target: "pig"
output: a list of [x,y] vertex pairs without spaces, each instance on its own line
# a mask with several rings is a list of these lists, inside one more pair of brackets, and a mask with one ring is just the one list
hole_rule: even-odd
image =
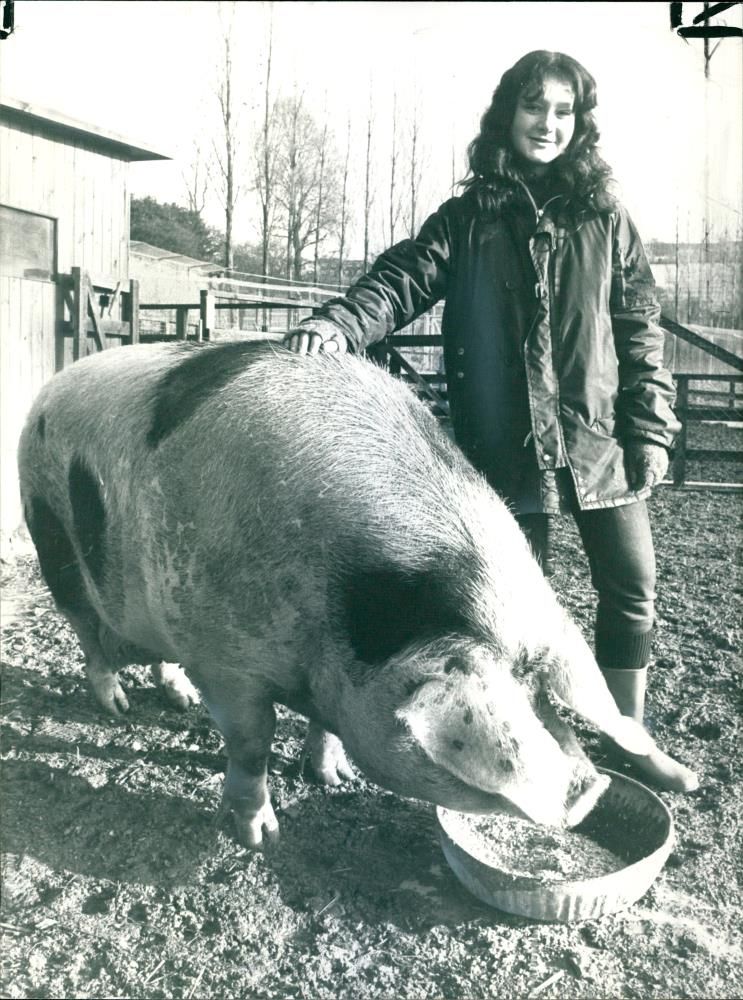
[[360,356],[299,357],[272,341],[213,344],[172,343],[111,349],[70,365],[45,385],[28,416],[19,447],[20,486],[25,515],[51,595],[78,635],[92,688],[105,709],[116,715],[128,707],[116,670],[128,663],[165,663],[175,699],[187,704],[191,696],[174,675],[181,663],[223,736],[228,760],[222,798],[242,843],[252,847],[276,838],[279,829],[266,786],[277,702],[310,718],[306,747],[322,780],[332,785],[353,774],[346,753],[369,779],[401,795],[469,812],[508,811],[542,825],[575,826],[592,808],[610,781],[586,757],[570,725],[568,708],[632,753],[648,753],[655,744],[640,724],[619,714],[585,639],[551,590],[511,513],[407,386]]

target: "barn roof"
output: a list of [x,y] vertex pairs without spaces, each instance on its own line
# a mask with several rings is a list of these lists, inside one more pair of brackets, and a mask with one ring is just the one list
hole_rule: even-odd
[[193,269],[204,268],[221,272],[225,270],[213,262],[205,261],[158,247],[143,241],[130,240],[129,246],[130,251],[142,257],[159,261],[170,261],[176,264],[181,264]]
[[55,138],[78,142],[98,152],[128,161],[166,160],[170,157],[113,132],[77,120],[56,111],[32,105],[27,102],[4,96],[0,103],[0,120]]

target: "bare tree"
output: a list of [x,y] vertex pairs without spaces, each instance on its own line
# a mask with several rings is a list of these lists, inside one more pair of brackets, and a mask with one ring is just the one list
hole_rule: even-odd
[[234,264],[233,247],[233,222],[236,203],[241,192],[237,179],[236,163],[238,148],[238,116],[235,102],[233,73],[232,44],[235,9],[235,2],[228,4],[220,3],[218,9],[221,28],[221,42],[223,57],[218,81],[217,94],[221,117],[222,131],[222,143],[214,142],[214,157],[218,172],[220,193],[225,212],[225,248],[224,261],[227,268],[232,269]]
[[262,129],[257,152],[255,180],[261,207],[261,219],[260,223],[262,255],[262,271],[264,279],[268,274],[275,199],[274,189],[277,154],[276,144],[274,140],[274,107],[271,96],[271,79],[273,48],[273,4],[269,4],[269,24],[264,87],[264,105]]
[[323,128],[319,153],[319,170],[314,247],[313,282],[318,283],[319,248],[321,240],[321,224],[323,217],[324,203],[323,199],[325,178],[326,154],[328,135],[327,121]]
[[310,112],[305,108],[302,95],[277,101],[277,123],[279,148],[276,183],[276,198],[282,209],[285,240],[285,271],[288,278],[300,278],[302,271],[305,250],[314,242],[318,245],[337,224],[337,207],[338,171],[326,129],[324,136]]
[[342,183],[340,213],[339,232],[338,277],[338,283],[341,288],[344,284],[344,266],[347,232],[348,228],[347,211],[347,195],[351,137],[351,122],[349,117],[347,123],[345,156],[342,174]]
[[408,224],[408,231],[411,239],[416,235],[418,203],[420,195],[421,172],[420,127],[418,108],[416,103],[410,127],[410,153],[409,176],[409,190],[410,194]]
[[370,230],[371,214],[373,203],[373,193],[371,185],[371,178],[372,158],[371,153],[372,145],[373,121],[372,85],[370,85],[369,104],[367,123],[366,157],[365,172],[364,203],[364,243],[363,272],[367,273],[370,256]]
[[397,91],[393,95],[392,124],[392,134],[390,166],[389,207],[389,244],[393,245],[395,241],[395,229],[400,213],[400,200],[396,190],[398,151],[398,125],[397,102]]
[[201,144],[197,139],[192,142],[192,155],[188,168],[182,172],[182,177],[186,191],[189,210],[201,217],[205,207],[209,181],[209,166]]

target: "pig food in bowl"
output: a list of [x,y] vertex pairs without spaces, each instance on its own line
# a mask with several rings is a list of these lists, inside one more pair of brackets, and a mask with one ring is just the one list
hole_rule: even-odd
[[674,827],[671,813],[654,793],[637,781],[611,771],[603,771],[612,778],[609,787],[590,814],[572,830],[556,830],[503,814],[478,815],[437,808],[439,836],[447,862],[463,885],[482,901],[507,912],[542,920],[565,922],[595,918],[629,906],[646,892],[663,867],[674,843]]

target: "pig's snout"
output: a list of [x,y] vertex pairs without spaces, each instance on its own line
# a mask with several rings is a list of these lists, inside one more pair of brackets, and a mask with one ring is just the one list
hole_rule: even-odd
[[608,788],[611,780],[608,775],[598,773],[590,764],[577,778],[573,788],[569,789],[567,807],[564,820],[564,825],[569,828],[578,825],[592,810],[600,798]]

